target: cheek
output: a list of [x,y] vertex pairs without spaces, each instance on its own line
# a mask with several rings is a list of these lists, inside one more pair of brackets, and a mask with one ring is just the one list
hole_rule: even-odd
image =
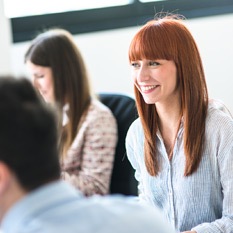
[[48,82],[47,84],[47,88],[52,89],[53,87],[53,86],[52,82]]
[[51,81],[47,79],[41,79],[40,82],[40,86],[46,89],[50,89],[52,86]]
[[49,89],[53,89],[53,85],[54,87],[53,82],[53,81],[51,77],[50,77],[46,80],[47,86]]
[[173,84],[175,89],[177,89],[179,85],[177,84],[179,84],[178,79],[176,76],[177,75],[174,75],[173,80]]
[[31,80],[31,82],[34,87],[34,88],[38,90],[39,89],[41,85],[38,79],[33,77]]
[[133,77],[133,81],[134,87],[135,85],[140,92],[140,90],[138,86],[137,78],[135,77]]
[[136,72],[132,72],[131,75],[131,80],[134,82],[132,83],[137,83],[137,73]]
[[171,69],[167,76],[169,79],[168,79],[172,87],[173,85],[175,89],[176,88],[178,84],[178,81],[176,71],[175,69]]

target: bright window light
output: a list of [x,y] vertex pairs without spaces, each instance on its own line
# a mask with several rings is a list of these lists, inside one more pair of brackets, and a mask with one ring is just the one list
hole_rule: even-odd
[[138,0],[141,2],[151,2],[162,1],[166,1],[164,0]]
[[126,5],[131,3],[134,1],[132,0],[75,0],[77,1],[71,0],[58,0],[54,1],[44,0],[3,0],[4,4],[4,9],[6,17],[10,18],[19,17],[48,14],[53,13],[66,12],[71,11],[88,9],[99,8],[114,6]]

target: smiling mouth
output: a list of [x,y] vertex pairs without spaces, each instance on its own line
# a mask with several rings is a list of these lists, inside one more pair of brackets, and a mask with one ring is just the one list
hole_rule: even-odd
[[141,86],[141,91],[144,91],[142,92],[146,91],[145,92],[151,90],[156,88],[157,87],[159,86],[157,85],[153,85],[149,86]]

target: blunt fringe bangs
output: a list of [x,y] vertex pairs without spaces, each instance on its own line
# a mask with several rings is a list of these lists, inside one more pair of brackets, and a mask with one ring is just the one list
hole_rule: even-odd
[[177,65],[179,55],[185,47],[189,48],[189,45],[185,45],[185,41],[190,40],[192,37],[190,33],[183,24],[182,20],[178,18],[173,18],[170,17],[157,20],[151,20],[140,29],[136,34],[131,42],[129,49],[129,61],[133,61],[145,59],[151,60],[162,59],[169,60],[173,60]]

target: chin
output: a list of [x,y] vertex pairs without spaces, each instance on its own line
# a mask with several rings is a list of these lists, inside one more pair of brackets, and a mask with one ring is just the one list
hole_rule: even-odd
[[145,103],[148,104],[155,104],[155,102],[150,100],[145,100],[144,98]]

